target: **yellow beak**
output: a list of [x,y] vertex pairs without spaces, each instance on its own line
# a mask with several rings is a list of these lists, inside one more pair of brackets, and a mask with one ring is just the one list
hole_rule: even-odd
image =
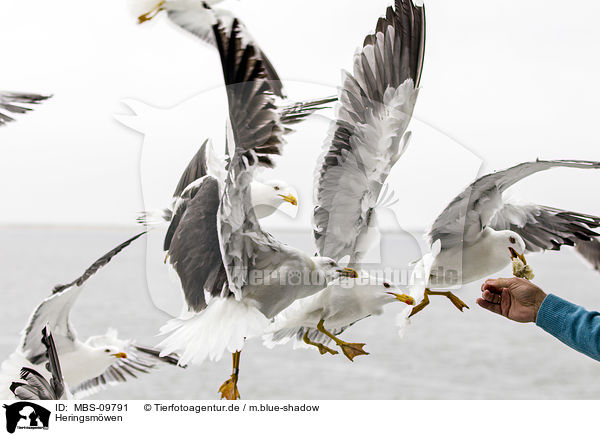
[[512,261],[513,260],[517,258],[518,258],[522,261],[524,265],[527,265],[527,262],[525,258],[524,254],[520,254],[515,251],[512,247],[509,247],[509,251],[511,256]]
[[138,17],[138,24],[141,24],[147,21],[148,21],[152,20],[162,9],[163,4],[164,6],[165,0],[162,0],[149,11],[147,13],[143,14]]
[[112,356],[119,358],[127,358],[127,354],[123,352],[121,352],[119,353],[113,354]]
[[290,194],[286,195],[282,195],[280,194],[278,195],[284,199],[284,201],[291,203],[292,205],[297,206],[297,200],[294,196]]
[[388,292],[388,294],[392,295],[399,301],[409,305],[414,305],[415,303],[415,299],[405,294],[399,294],[391,292]]
[[344,277],[354,278],[358,278],[359,276],[357,271],[351,268],[345,268],[337,271]]

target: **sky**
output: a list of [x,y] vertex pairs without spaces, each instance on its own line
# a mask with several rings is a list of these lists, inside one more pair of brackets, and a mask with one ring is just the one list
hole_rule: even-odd
[[[6,128],[0,129],[0,194],[4,205],[0,218],[0,225],[68,225],[131,226],[140,210],[166,206],[183,168],[205,138],[211,137],[217,150],[222,150],[226,107],[217,52],[176,28],[164,16],[139,27],[126,1],[108,0],[102,2],[21,0],[0,1],[0,40],[4,41],[0,89],[53,94],[53,98]],[[576,11],[555,0],[484,2],[472,0],[427,1],[427,43],[421,88],[412,123],[413,138],[409,148],[388,179],[400,201],[387,225],[421,229],[430,224],[447,203],[478,175],[533,159],[600,159],[600,133],[597,128],[600,67],[598,59],[600,3],[589,1],[578,1]],[[336,94],[342,69],[352,69],[353,54],[391,1],[330,0],[294,2],[278,0],[228,0],[221,5],[234,11],[245,23],[278,70],[291,101]],[[312,207],[313,174],[334,110],[325,111],[302,125],[291,136],[276,169],[263,177],[283,179],[296,188],[300,203],[299,214],[288,210],[269,218],[269,226],[291,228],[309,226]],[[600,214],[600,172],[559,169],[533,176],[511,189],[510,195],[518,199],[593,214]]]

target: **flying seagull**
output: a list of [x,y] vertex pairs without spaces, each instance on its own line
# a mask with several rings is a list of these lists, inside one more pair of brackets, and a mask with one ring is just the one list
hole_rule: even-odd
[[42,329],[42,337],[41,341],[46,350],[47,358],[46,370],[50,373],[51,378],[49,380],[33,368],[23,367],[20,373],[20,381],[13,382],[10,387],[10,390],[18,400],[59,400],[72,399],[72,396],[64,381],[59,357],[53,337],[47,326]]
[[[210,140],[206,140],[191,160],[181,176],[173,195],[170,207],[156,212],[151,211],[142,213],[138,218],[139,223],[149,226],[163,222],[170,223],[164,249],[168,251],[171,238],[190,202],[196,194],[198,186],[202,178],[207,175],[216,179],[220,184],[224,183],[227,172],[227,159],[217,156]],[[275,180],[261,181],[253,180],[251,185],[254,210],[258,218],[264,218],[270,216],[282,205],[286,202],[297,207],[297,201],[293,188],[283,181]]]
[[170,335],[158,345],[166,354],[182,349],[180,364],[200,363],[207,359],[218,360],[226,350],[232,353],[234,366],[232,377],[220,387],[222,398],[239,399],[237,385],[240,353],[245,339],[262,335],[270,319],[297,299],[311,295],[323,289],[329,282],[342,275],[356,275],[355,271],[341,268],[331,259],[317,256],[312,258],[297,249],[284,245],[260,227],[252,199],[252,181],[255,170],[260,167],[270,168],[274,166],[272,157],[281,153],[285,128],[274,102],[275,97],[269,84],[266,71],[255,45],[244,40],[239,26],[235,20],[230,30],[215,17],[217,23],[213,28],[216,45],[220,53],[229,106],[229,115],[233,148],[227,174],[223,182],[219,178],[207,175],[196,181],[193,194],[175,228],[168,249],[169,260],[179,276],[189,311],[163,327],[162,333]]
[[18,93],[16,92],[0,91],[0,127],[9,122],[16,121],[10,114],[24,114],[32,110],[31,106],[36,105],[50,98],[52,96],[45,96],[36,94]]
[[46,326],[52,331],[61,363],[64,379],[76,397],[81,398],[94,393],[108,385],[124,382],[131,378],[137,378],[138,374],[147,373],[160,362],[177,364],[177,359],[173,356],[158,357],[158,351],[148,348],[137,346],[131,342],[118,339],[113,329],[104,335],[90,337],[84,343],[79,339],[70,321],[70,312],[82,290],[86,281],[123,249],[146,232],[142,232],[119,245],[94,262],[80,277],[68,284],[55,286],[52,294],[39,304],[34,310],[23,332],[19,347],[0,367],[0,392],[8,392],[9,386],[17,377],[23,367],[32,368],[45,377],[51,376],[45,366],[48,361],[48,356],[42,341],[41,331]]
[[594,229],[600,227],[600,217],[534,204],[519,204],[505,200],[503,195],[506,190],[521,180],[536,173],[554,168],[600,169],[600,162],[571,160],[539,160],[519,164],[505,170],[486,175],[476,180],[454,199],[436,219],[428,233],[428,240],[433,253],[428,262],[430,272],[427,277],[423,295],[412,295],[418,299],[424,299],[412,309],[411,316],[424,308],[429,302],[429,295],[444,295],[460,310],[467,306],[457,297],[449,291],[432,291],[431,288],[443,288],[454,287],[488,277],[509,265],[512,259],[518,258],[526,264],[525,253],[559,250],[563,245],[578,246],[580,254],[593,263],[600,255],[600,247],[593,239],[600,236]]
[[[217,19],[226,33],[231,33],[232,29],[236,28],[239,36],[244,42],[253,45],[262,61],[262,67],[266,76],[265,84],[269,86],[272,93],[281,99],[285,99],[285,94],[282,82],[275,68],[253,38],[244,24],[227,9],[211,7],[223,0],[212,0],[208,1],[196,0],[164,0],[154,4],[150,11],[138,17],[138,22],[143,23],[152,19],[162,11],[166,12],[170,21],[182,29],[190,33],[211,46],[217,48],[217,43],[214,36],[213,27]],[[318,110],[327,108],[326,104],[336,101],[336,96],[289,104],[278,102],[277,106],[281,112],[281,121],[286,127],[286,134],[291,131],[289,125],[297,123]],[[148,1],[140,2],[140,7]]]
[[[360,266],[364,256],[378,239],[377,213],[384,204],[388,191],[385,182],[392,168],[408,145],[410,134],[407,130],[416,101],[423,62],[425,43],[425,7],[414,5],[411,0],[398,0],[378,22],[374,33],[367,36],[361,50],[355,55],[353,75],[345,71],[339,97],[340,107],[317,174],[316,206],[314,215],[315,237],[320,253],[339,261],[348,255],[351,266]],[[265,338],[266,346],[284,343],[294,338],[296,346],[305,344],[317,347],[321,353],[338,354],[325,345],[332,341],[340,346],[345,356],[351,360],[358,355],[365,354],[362,343],[354,344],[341,341],[337,335],[356,322],[373,314],[381,314],[384,305],[398,300],[408,304],[414,304],[414,299],[400,292],[392,283],[360,271],[358,278],[338,280],[318,294],[296,302],[276,317]]]
[[238,29],[238,33],[243,40],[254,45],[263,63],[263,69],[275,95],[284,98],[281,80],[277,72],[265,54],[260,49],[244,24],[239,21],[228,9],[212,7],[223,0],[162,0],[157,3],[147,12],[139,16],[137,20],[140,24],[153,19],[162,11],[166,11],[169,20],[181,28],[187,31],[206,43],[215,47],[217,43],[213,33],[214,17],[218,18],[220,24],[228,34],[234,26]]

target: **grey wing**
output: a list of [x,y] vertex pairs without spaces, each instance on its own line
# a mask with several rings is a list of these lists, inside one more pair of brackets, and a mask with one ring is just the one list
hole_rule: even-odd
[[[453,200],[436,219],[428,235],[431,244],[440,239],[442,249],[448,248],[475,241],[484,228],[494,222],[495,216],[504,206],[502,195],[506,189],[523,179],[538,172],[558,167],[563,167],[585,169],[600,169],[600,162],[588,161],[565,160],[539,161],[522,163],[508,169],[483,176],[475,181]],[[502,221],[503,217],[498,215],[498,220]]]
[[190,309],[198,312],[206,307],[206,294],[214,296],[220,295],[226,281],[226,275],[222,260],[219,241],[217,223],[217,215],[220,201],[218,181],[210,176],[206,176],[199,180],[196,188],[188,190],[190,199],[181,203],[175,213],[165,241],[165,247],[168,251],[168,260],[175,270],[180,279],[186,301]]
[[250,267],[267,260],[276,262],[282,259],[276,259],[281,247],[271,236],[262,231],[252,208],[250,186],[254,170],[259,166],[274,167],[272,157],[281,153],[284,128],[274,102],[274,97],[261,54],[252,42],[244,42],[236,19],[230,29],[218,23],[214,26],[214,33],[220,55],[228,99],[231,134],[235,147],[231,160],[218,213],[219,239],[223,261],[226,270],[229,289],[240,298],[242,288],[248,281],[248,272]]
[[285,126],[285,133],[287,134],[295,132],[290,126],[302,122],[311,115],[318,111],[329,108],[328,104],[338,100],[338,96],[330,97],[299,102],[286,106],[284,106],[279,109],[281,117],[281,121]]
[[410,135],[406,130],[411,119],[418,92],[425,46],[425,19],[424,8],[415,6],[411,0],[398,0],[394,8],[388,8],[385,17],[379,19],[375,33],[367,36],[362,50],[355,55],[353,74],[345,73],[339,99],[338,117],[334,123],[316,174],[316,205],[313,217],[315,229],[314,235],[320,254],[338,260],[347,255],[354,256],[358,239],[367,229],[370,223],[369,219],[391,169],[406,148]]
[[48,360],[47,367],[51,375],[50,382],[36,370],[26,367],[22,368],[20,375],[23,382],[16,382],[11,385],[10,389],[16,397],[22,400],[58,400],[66,398],[66,390],[60,364],[57,350],[51,333],[48,328],[44,327],[42,331],[42,344],[46,347]]
[[170,355],[163,357],[158,357],[159,351],[145,347],[140,347],[130,344],[126,349],[127,358],[117,359],[117,362],[108,368],[104,373],[99,376],[84,382],[72,389],[74,396],[79,399],[87,397],[109,387],[130,381],[150,372],[157,369],[161,363],[176,365],[179,357],[175,355]]
[[208,164],[207,147],[209,140],[207,139],[201,146],[198,151],[191,160],[182,174],[175,190],[173,194],[173,198],[181,197],[181,195],[186,188],[193,182],[203,177],[208,174]]
[[[245,25],[229,11],[217,8],[211,8],[205,4],[205,10],[195,9],[170,10],[168,13],[170,20],[183,29],[196,36],[203,41],[213,46],[217,45],[213,30],[213,26],[216,19],[223,30],[228,33],[236,26],[239,37],[244,41],[256,47],[256,42],[249,32]],[[269,85],[274,94],[283,98],[284,94],[282,83],[280,78],[275,68],[262,50],[257,47],[257,50],[262,60],[263,67],[266,77],[269,81]]]
[[[206,175],[212,176],[218,180],[224,180],[226,172],[226,161],[215,153],[210,139],[207,138],[192,158],[182,174],[174,191],[170,207],[160,210],[158,216],[160,222],[171,222],[177,214],[177,209],[183,206],[185,207],[185,202],[189,200],[190,192],[196,188],[199,180]],[[143,212],[137,219],[138,223],[148,226],[155,222],[157,215],[155,212]],[[168,250],[168,242],[166,242],[164,250]],[[173,236],[168,234],[166,240],[167,241]],[[176,222],[171,230],[177,227]]]
[[146,232],[141,232],[111,250],[92,264],[82,275],[67,285],[58,285],[54,288],[53,293],[38,305],[30,317],[27,325],[22,334],[20,349],[33,364],[45,360],[46,350],[41,341],[41,331],[47,325],[53,333],[54,338],[59,344],[62,350],[70,349],[76,339],[76,333],[69,320],[69,314],[83,288],[83,284],[102,267],[106,265],[117,254]]
[[600,235],[591,229],[600,227],[600,217],[538,205],[518,205],[507,203],[501,209],[497,211],[489,225],[496,230],[511,230],[519,234],[524,240],[527,252],[537,252],[547,250],[560,250],[561,246],[573,246],[581,242],[589,242],[595,237]]
[[7,114],[23,114],[33,110],[30,106],[38,104],[45,100],[49,99],[52,96],[47,96],[35,94],[20,93],[12,92],[0,91],[0,126],[2,126],[9,122],[14,121],[14,118]]
[[578,241],[575,246],[576,251],[592,266],[595,270],[600,271],[600,238],[593,238],[588,241]]
[[13,382],[9,388],[18,399],[23,400],[54,400],[61,399],[56,397],[52,387],[45,377],[34,369],[26,367],[23,367],[20,372],[20,377],[22,381]]

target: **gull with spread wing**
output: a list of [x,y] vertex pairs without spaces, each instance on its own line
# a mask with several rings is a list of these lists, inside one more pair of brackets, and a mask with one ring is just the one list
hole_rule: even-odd
[[[275,68],[261,49],[244,24],[230,11],[224,8],[215,8],[214,6],[223,0],[162,0],[154,5],[150,11],[139,16],[138,22],[143,23],[156,17],[161,11],[165,11],[169,20],[177,26],[195,36],[210,46],[217,47],[217,42],[213,31],[214,19],[218,19],[220,24],[226,33],[231,33],[232,29],[236,27],[239,37],[247,44],[252,44],[261,60],[267,84],[275,96],[284,100],[285,96],[282,82]],[[325,98],[289,104],[279,101],[277,107],[281,114],[280,122],[284,124],[286,133],[292,130],[289,126],[301,121],[316,111],[326,108],[326,104],[336,100],[336,97]],[[137,2],[136,10],[141,8],[149,2],[145,0]]]
[[458,286],[488,277],[507,266],[515,259],[526,265],[525,253],[559,249],[564,245],[581,247],[578,251],[592,263],[600,257],[600,246],[593,241],[600,235],[592,229],[600,227],[600,217],[536,204],[519,204],[505,200],[503,195],[506,190],[521,180],[536,173],[554,168],[600,169],[600,162],[569,160],[540,160],[518,164],[508,169],[483,176],[475,181],[453,200],[436,219],[428,234],[432,253],[417,263],[416,270],[424,268],[430,272],[424,278],[424,286],[415,286],[413,297],[422,301],[413,308],[409,316],[416,314],[428,304],[430,295],[445,295],[460,311],[467,306],[450,291],[432,291],[431,288],[445,288]]
[[341,268],[330,258],[309,256],[297,249],[284,245],[261,228],[252,201],[252,182],[255,169],[274,167],[273,156],[281,154],[285,127],[274,103],[275,97],[258,49],[251,41],[244,41],[239,24],[235,19],[230,29],[214,15],[213,34],[220,54],[228,101],[233,150],[225,180],[207,174],[197,180],[186,207],[180,210],[181,218],[173,217],[172,223],[176,223],[168,244],[168,258],[179,277],[189,310],[163,327],[162,333],[169,335],[159,344],[165,354],[181,350],[180,364],[201,363],[206,359],[217,360],[227,351],[232,352],[234,368],[232,376],[219,390],[224,398],[239,399],[238,382],[240,352],[246,339],[262,335],[270,320],[294,301],[322,290],[328,283],[342,275],[356,275],[355,271]]
[[20,380],[13,382],[10,386],[10,390],[18,400],[59,400],[72,399],[72,395],[64,380],[57,349],[52,335],[47,326],[42,329],[42,337],[41,341],[46,350],[47,360],[46,369],[50,374],[50,379],[48,379],[34,369],[29,367],[22,367],[20,374]]
[[64,379],[76,397],[80,398],[90,395],[107,386],[124,382],[141,374],[150,372],[160,362],[176,365],[178,359],[174,356],[159,357],[159,352],[150,348],[138,346],[127,340],[118,339],[114,330],[110,330],[107,334],[88,338],[84,343],[80,340],[70,321],[70,312],[82,291],[87,280],[101,268],[110,262],[112,258],[146,232],[142,232],[119,245],[94,262],[80,277],[68,284],[55,286],[52,294],[39,304],[34,310],[23,332],[19,347],[0,366],[0,395],[7,395],[10,384],[15,380],[23,367],[32,368],[45,377],[51,376],[46,368],[48,356],[42,340],[41,330],[46,326],[52,331],[61,363]]
[[[375,32],[367,36],[361,50],[355,55],[353,75],[345,71],[339,97],[340,104],[330,139],[326,142],[324,155],[317,172],[316,205],[314,216],[316,242],[320,253],[336,260],[349,257],[351,266],[360,265],[364,256],[378,240],[377,214],[388,192],[385,182],[392,168],[406,149],[411,135],[407,130],[416,101],[422,68],[425,44],[425,14],[423,6],[417,6],[410,0],[397,0],[394,7],[388,7],[385,17],[379,19]],[[401,293],[392,283],[360,271],[359,277],[339,279],[318,294],[299,300],[277,316],[265,337],[265,345],[270,346],[294,339],[296,346],[309,345],[317,347],[320,353],[338,354],[325,345],[334,340],[346,357],[351,360],[358,355],[365,354],[362,343],[346,343],[336,336],[348,327],[367,316],[382,313],[384,305],[398,300],[410,305],[414,304],[413,298]]]

